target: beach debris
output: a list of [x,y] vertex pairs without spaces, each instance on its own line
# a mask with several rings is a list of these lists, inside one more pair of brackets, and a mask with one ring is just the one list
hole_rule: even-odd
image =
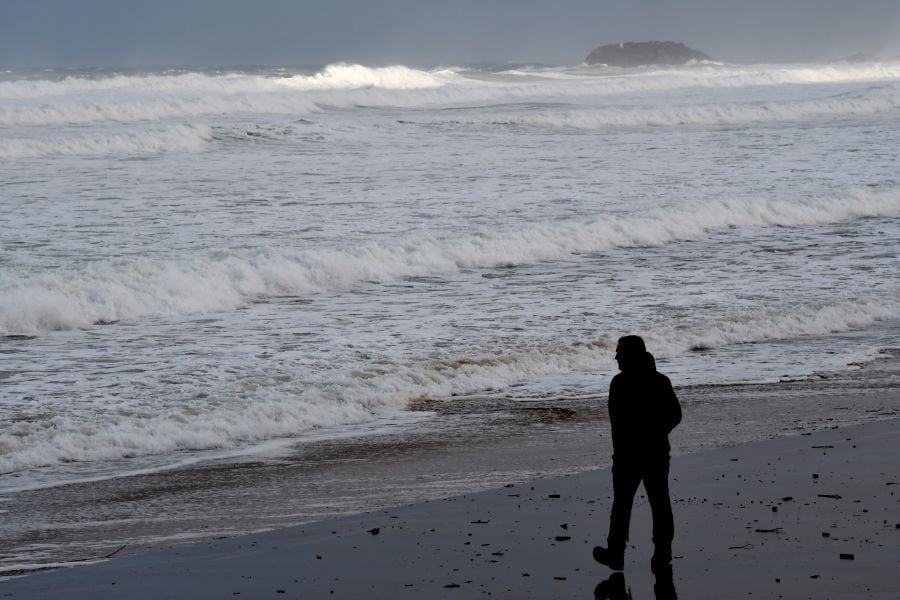
[[458,584],[454,583],[449,583],[442,586],[445,588],[458,588],[462,587]]
[[818,479],[819,477],[820,476],[816,473],[813,473],[812,476],[813,479]]
[[548,497],[551,498],[559,498],[561,497],[560,494],[549,494]]
[[841,499],[842,497],[841,495],[837,494],[818,494],[818,497],[834,499]]
[[729,550],[746,549],[751,549],[754,547],[753,544],[748,543],[743,545],[737,546],[729,546],[728,548]]
[[568,523],[564,523],[560,525],[561,528],[567,530],[568,528]]
[[787,496],[782,498],[782,501],[786,502],[794,500],[792,496]]
[[533,422],[542,423],[549,423],[556,420],[565,420],[574,418],[576,415],[576,411],[572,409],[563,407],[554,407],[524,407],[519,409]]
[[372,534],[374,536],[379,534],[380,532],[380,528],[377,527],[369,530],[368,529],[368,533]]
[[762,533],[779,533],[783,530],[782,529],[781,527],[777,527],[770,529],[758,528],[754,530],[755,532]]
[[842,560],[855,560],[855,558],[854,554],[850,553],[840,553],[838,557]]
[[479,520],[472,521],[469,523],[474,524],[487,524],[491,521],[487,520],[482,520],[479,519]]
[[560,542],[563,541],[567,541],[571,539],[571,537],[570,536],[566,536],[563,535],[559,536],[555,536],[555,540]]
[[832,449],[835,447],[832,445],[815,445],[811,447],[814,449]]

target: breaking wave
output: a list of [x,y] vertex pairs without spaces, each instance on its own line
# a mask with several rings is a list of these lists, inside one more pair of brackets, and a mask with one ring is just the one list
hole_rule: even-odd
[[309,76],[295,76],[285,79],[281,84],[303,89],[378,87],[378,88],[403,90],[439,87],[446,83],[455,75],[455,71],[447,69],[431,72],[413,69],[403,66],[394,66],[378,68],[371,68],[356,64],[346,64],[342,63],[329,66],[319,73]]
[[298,89],[378,87],[389,89],[414,89],[440,86],[453,76],[455,71],[451,69],[430,72],[399,66],[372,68],[356,64],[339,63],[325,67],[322,71],[311,75],[293,74],[264,75],[249,73],[210,74],[195,72],[173,74],[117,75],[102,78],[70,77],[56,81],[44,80],[23,80],[0,82],[0,99],[29,99],[89,93],[132,92],[154,94],[189,92],[231,94],[280,91],[287,87]]
[[609,215],[591,222],[573,221],[535,224],[519,230],[485,230],[475,235],[444,239],[425,234],[413,236],[393,246],[373,242],[350,248],[268,248],[212,252],[180,260],[147,259],[98,261],[79,267],[27,273],[0,270],[0,334],[29,334],[90,327],[94,322],[233,310],[255,300],[284,295],[301,296],[353,287],[363,282],[384,282],[412,276],[453,274],[466,267],[480,268],[558,260],[575,253],[606,251],[618,247],[658,246],[680,240],[701,239],[709,232],[726,228],[817,225],[867,217],[900,215],[900,189],[879,192],[856,192],[841,196],[815,197],[792,200],[764,199],[738,199],[685,203],[658,209],[645,215]]

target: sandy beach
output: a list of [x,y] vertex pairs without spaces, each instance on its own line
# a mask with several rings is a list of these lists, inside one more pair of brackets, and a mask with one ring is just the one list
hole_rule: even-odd
[[[398,598],[476,598],[557,598],[590,597],[613,573],[592,561],[590,549],[604,540],[611,496],[610,473],[602,469],[374,512],[144,554],[79,567],[6,580],[0,586],[4,598]],[[677,529],[672,581],[655,581],[650,571],[649,509],[639,491],[623,580],[633,598],[896,598],[900,585],[900,489],[896,458],[900,453],[900,419],[890,419],[673,457],[671,482]]]

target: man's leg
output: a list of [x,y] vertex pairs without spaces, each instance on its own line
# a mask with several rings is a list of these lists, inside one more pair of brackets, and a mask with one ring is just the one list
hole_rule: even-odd
[[619,463],[614,462],[613,469],[613,483],[614,497],[610,520],[610,524],[607,542],[610,552],[623,554],[628,538],[631,515],[634,497],[641,480],[641,471],[639,466],[635,464]]
[[653,521],[653,539],[655,550],[651,566],[665,566],[671,562],[671,547],[674,535],[674,523],[668,487],[669,457],[650,462],[645,470],[643,480],[651,508]]
[[615,460],[612,471],[613,477],[614,498],[611,513],[607,548],[596,546],[593,551],[593,556],[596,561],[615,570],[621,570],[624,566],[624,552],[628,535],[633,499],[641,480],[641,471],[638,464],[627,464]]

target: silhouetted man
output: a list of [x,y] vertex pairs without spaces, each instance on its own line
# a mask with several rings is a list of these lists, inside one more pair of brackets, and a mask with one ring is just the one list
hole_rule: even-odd
[[674,534],[673,518],[668,489],[670,450],[668,435],[681,421],[681,408],[669,379],[657,372],[653,356],[647,352],[642,338],[638,336],[626,336],[619,339],[615,355],[621,372],[614,377],[610,385],[608,404],[613,442],[613,481],[614,497],[606,548],[599,546],[594,548],[593,555],[597,561],[615,570],[624,568],[624,552],[628,536],[633,499],[639,485],[643,482],[652,511],[654,552],[650,563],[654,573],[671,565],[671,546]]

